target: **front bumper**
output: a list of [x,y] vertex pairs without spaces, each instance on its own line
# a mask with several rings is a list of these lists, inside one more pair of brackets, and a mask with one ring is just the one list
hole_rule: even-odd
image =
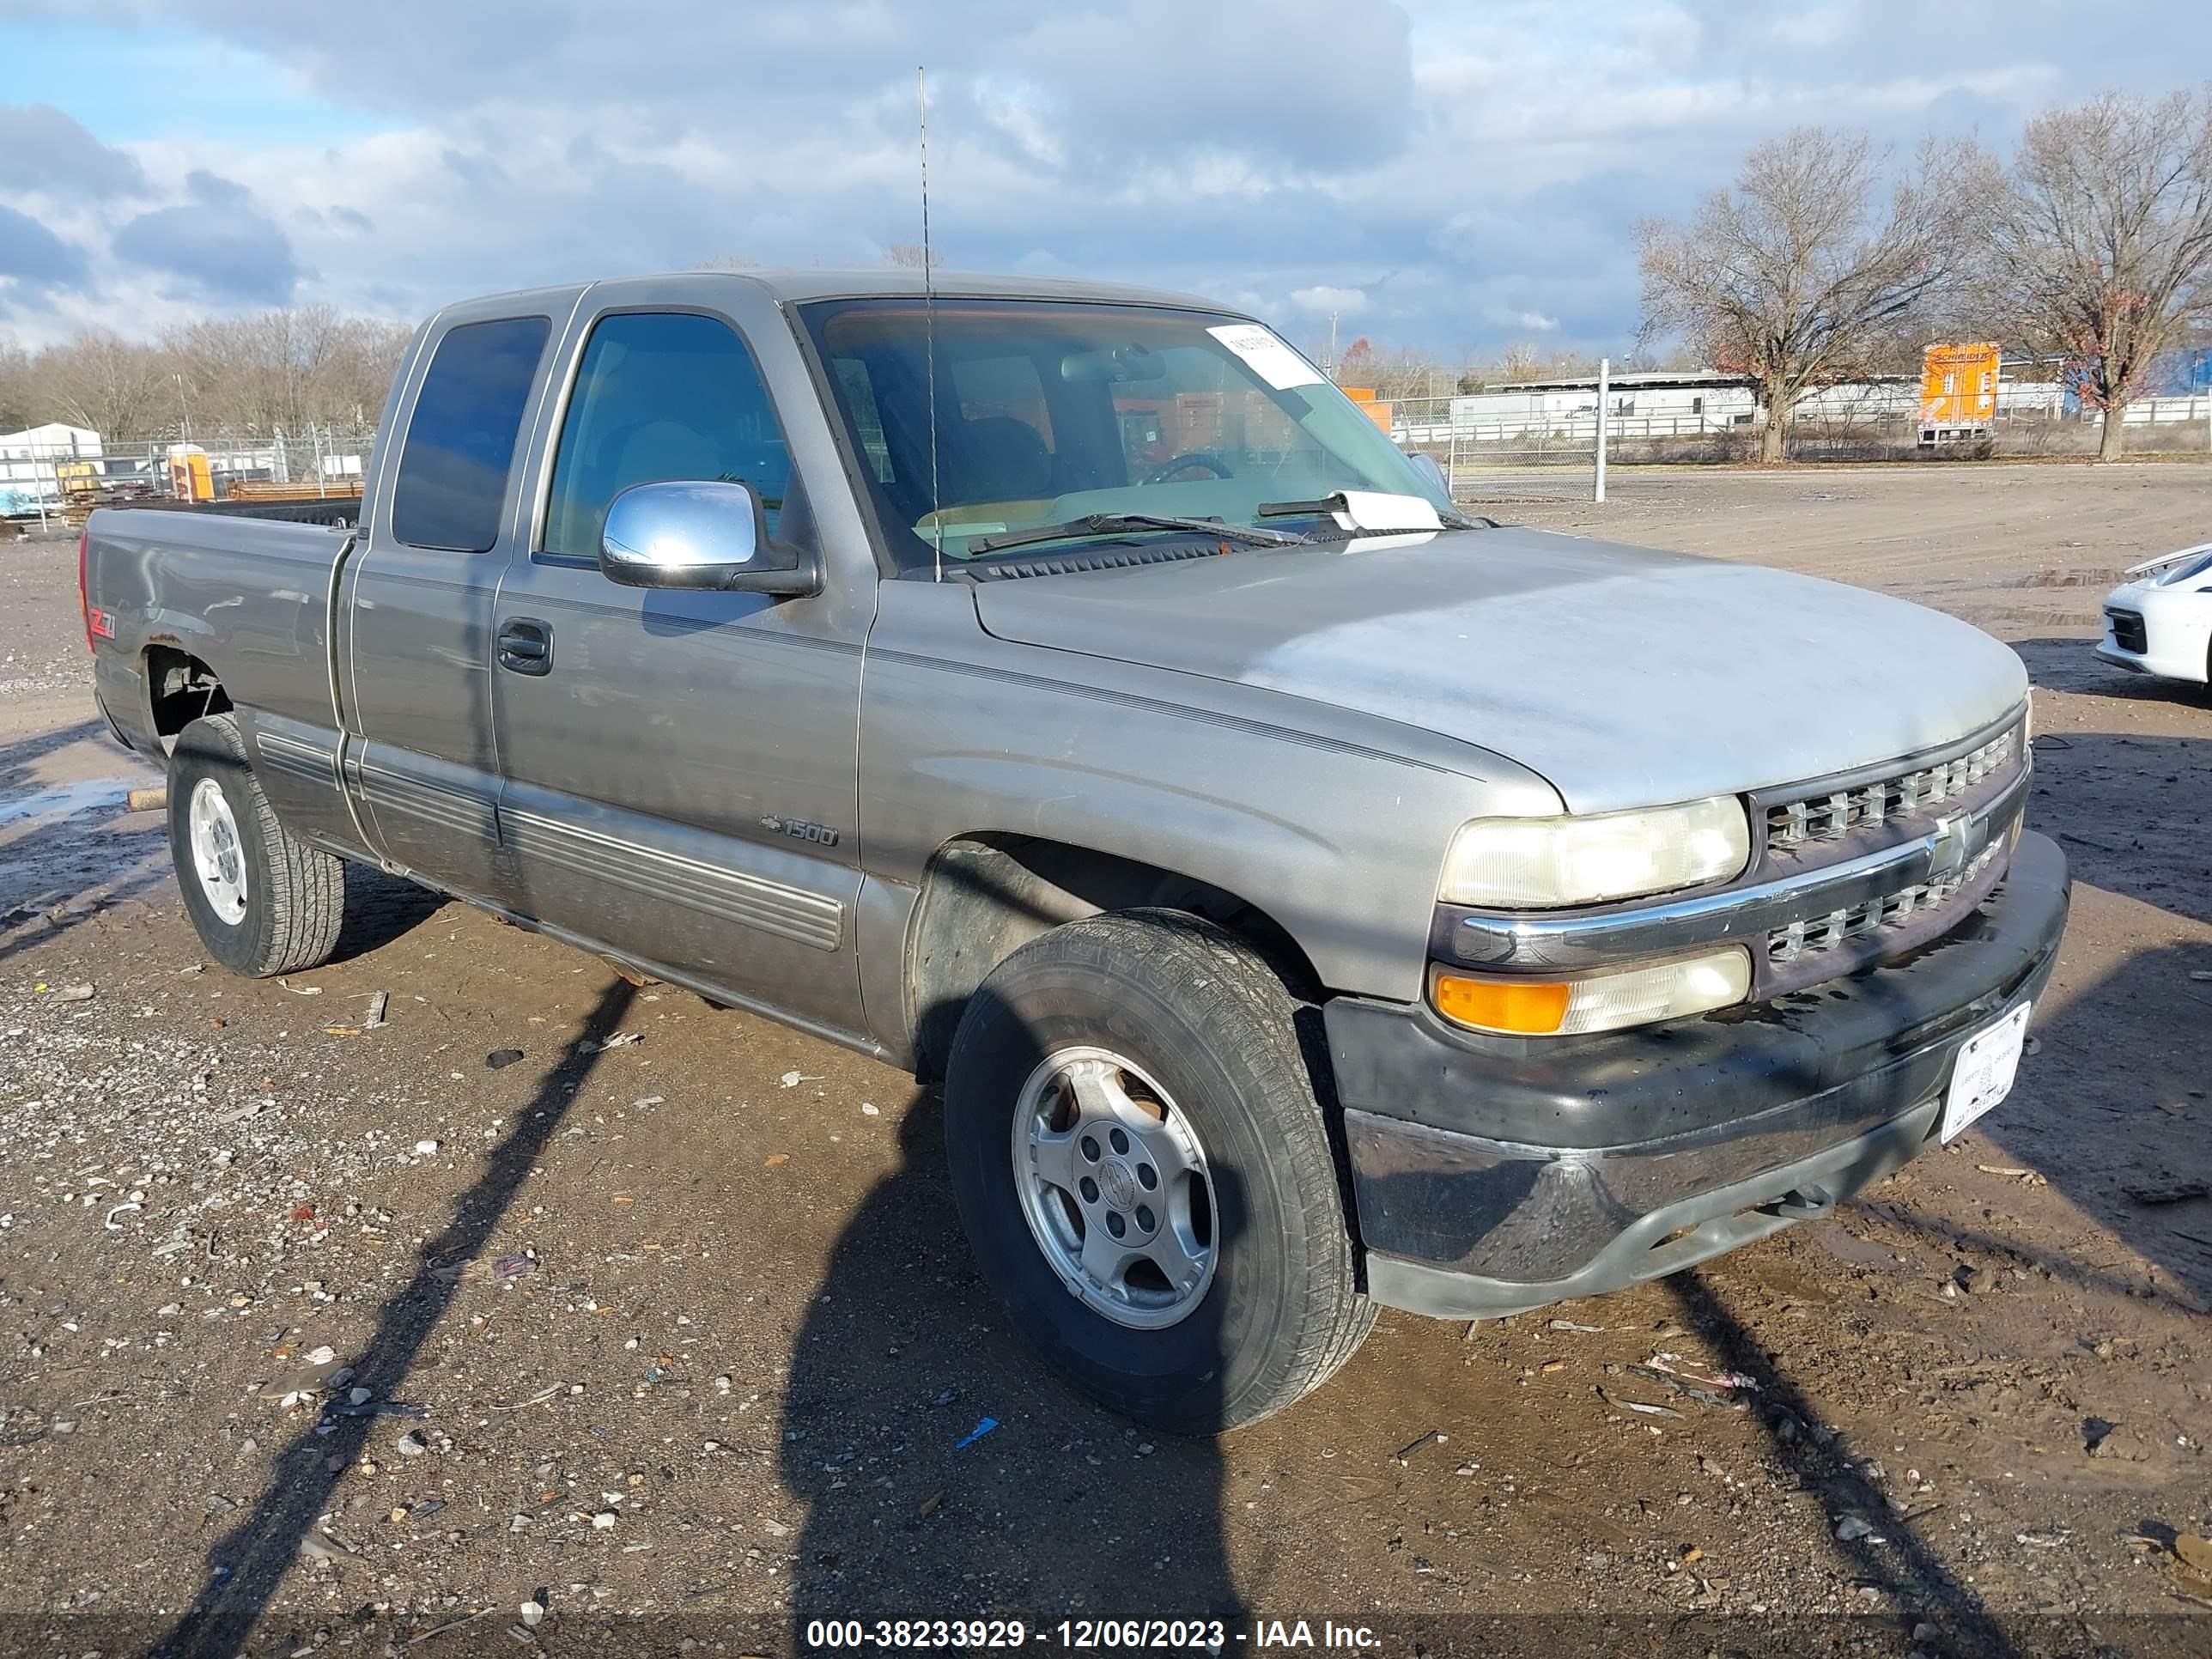
[[1386,1304],[1449,1318],[1499,1316],[1620,1287],[1678,1270],[1826,1209],[1904,1164],[1933,1137],[1956,1050],[1975,1031],[2046,983],[2065,923],[2069,890],[2063,854],[2045,836],[2022,834],[2002,884],[1953,931],[1900,958],[1850,977],[1727,1013],[1596,1037],[1533,1042],[1472,1038],[1405,1006],[1341,998],[1324,1008],[1371,1296]]
[[2102,661],[2130,672],[2163,678],[2200,683],[2212,678],[2212,594],[2190,585],[2170,589],[2152,580],[2118,587],[2105,600],[2101,635],[2094,653]]

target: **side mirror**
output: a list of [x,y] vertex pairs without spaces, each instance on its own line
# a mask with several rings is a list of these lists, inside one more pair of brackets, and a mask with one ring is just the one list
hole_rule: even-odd
[[611,581],[629,586],[754,592],[781,596],[811,594],[820,588],[820,570],[810,557],[769,541],[759,500],[746,484],[714,481],[672,481],[636,484],[617,494],[607,510],[599,560],[600,570]]
[[1416,471],[1448,502],[1451,498],[1449,482],[1441,465],[1432,454],[1421,451],[1409,452],[1408,459]]

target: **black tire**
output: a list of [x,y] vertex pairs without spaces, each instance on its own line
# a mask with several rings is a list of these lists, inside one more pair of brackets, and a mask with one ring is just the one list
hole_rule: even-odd
[[[1264,1419],[1317,1387],[1352,1357],[1373,1322],[1374,1309],[1356,1285],[1354,1257],[1329,1138],[1294,1026],[1299,1004],[1258,954],[1222,929],[1179,913],[1136,910],[1069,923],[1030,942],[998,966],[968,1004],[949,1057],[945,1096],[949,1161],[956,1200],[981,1270],[1014,1324],[1075,1387],[1117,1413],[1171,1433],[1208,1434]],[[1049,1262],[1023,1207],[1012,1148],[1016,1105],[1025,1084],[1048,1056],[1081,1046],[1107,1048],[1134,1063],[1174,1102],[1202,1146],[1212,1187],[1213,1278],[1194,1310],[1166,1329],[1133,1329],[1085,1304]]]
[[[335,948],[343,918],[345,887],[343,861],[293,836],[278,821],[255,776],[235,715],[228,713],[192,720],[179,736],[170,758],[167,812],[171,848],[185,907],[202,944],[223,968],[248,977],[267,977],[309,969],[327,960]],[[205,782],[212,782],[228,807],[244,878],[243,912],[234,921],[221,914],[195,863],[191,823],[192,794]]]

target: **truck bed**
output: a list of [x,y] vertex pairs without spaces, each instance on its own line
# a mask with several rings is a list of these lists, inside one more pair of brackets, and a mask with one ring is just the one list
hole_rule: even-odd
[[358,493],[302,499],[265,500],[246,497],[199,502],[155,500],[133,502],[112,510],[210,515],[238,519],[258,519],[349,527],[358,522],[362,508],[362,497]]
[[264,507],[250,513],[143,507],[95,511],[85,530],[85,586],[100,701],[124,740],[135,749],[156,753],[181,722],[167,701],[184,693],[193,664],[222,662],[225,701],[328,726],[331,723],[331,626],[332,574],[349,533],[343,526],[302,521],[294,510]]

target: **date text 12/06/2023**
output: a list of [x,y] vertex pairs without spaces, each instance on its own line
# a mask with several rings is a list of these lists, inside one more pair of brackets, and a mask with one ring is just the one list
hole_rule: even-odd
[[1273,1649],[1323,1648],[1358,1650],[1380,1646],[1381,1634],[1366,1626],[1299,1620],[1257,1621],[1249,1630],[1231,1628],[1221,1620],[1082,1619],[1039,1625],[1013,1619],[910,1620],[815,1620],[806,1625],[804,1639],[810,1650],[884,1649],[1013,1649],[1029,1646],[1054,1646],[1071,1650],[1182,1650],[1218,1655],[1233,1646]]

